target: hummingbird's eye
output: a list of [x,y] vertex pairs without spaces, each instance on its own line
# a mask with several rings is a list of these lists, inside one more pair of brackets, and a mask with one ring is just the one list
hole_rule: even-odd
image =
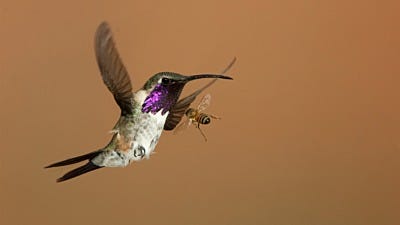
[[171,82],[173,81],[167,78],[162,78],[162,82],[161,80],[162,84],[167,84],[165,85],[170,84],[173,83]]

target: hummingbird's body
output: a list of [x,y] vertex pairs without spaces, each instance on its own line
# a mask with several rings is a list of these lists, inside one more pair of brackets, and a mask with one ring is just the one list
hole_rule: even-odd
[[141,110],[144,101],[147,94],[142,89],[135,93],[134,106],[133,114],[129,115],[121,116],[119,120],[111,132],[115,134],[109,144],[103,152],[91,160],[95,165],[109,167],[120,167],[127,166],[132,161],[141,161],[144,157],[148,159],[153,151],[159,139],[164,127],[165,121],[168,115],[167,111],[163,116],[161,111],[157,112],[154,114],[150,112],[146,113]]
[[178,101],[180,95],[185,84],[192,80],[204,78],[212,78],[233,79],[229,77],[221,75],[205,74],[186,76],[177,73],[169,72],[164,72],[158,73],[151,77],[140,90],[133,93],[130,78],[119,56],[113,40],[111,31],[107,23],[104,22],[98,27],[95,38],[95,48],[97,60],[104,83],[112,93],[117,103],[121,109],[121,115],[118,121],[112,130],[113,136],[109,144],[103,148],[93,152],[49,165],[45,168],[63,166],[80,162],[89,159],[88,163],[69,172],[57,179],[58,183],[103,167],[124,167],[128,165],[133,161],[139,161],[145,158],[149,158],[151,153],[153,152],[163,130],[170,130],[174,129],[181,119],[187,109],[201,91],[212,84],[215,80],[201,89],[190,95]]
[[139,161],[145,157],[149,158],[155,147],[163,130],[164,124],[168,114],[162,115],[160,111],[154,115],[138,112],[139,113],[131,117],[121,117],[120,123],[111,131],[114,135],[110,143],[102,153],[91,160],[96,165],[106,167],[122,167],[126,166],[133,161]]

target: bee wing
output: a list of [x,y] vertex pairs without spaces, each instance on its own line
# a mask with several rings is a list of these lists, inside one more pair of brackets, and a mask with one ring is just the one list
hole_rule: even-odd
[[201,100],[201,101],[198,106],[198,110],[199,112],[203,111],[210,106],[211,99],[211,95],[209,94],[208,94],[204,96],[203,97]]
[[192,120],[188,118],[184,121],[185,122],[180,123],[174,130],[173,134],[177,134],[183,131],[184,130],[185,130],[192,124]]

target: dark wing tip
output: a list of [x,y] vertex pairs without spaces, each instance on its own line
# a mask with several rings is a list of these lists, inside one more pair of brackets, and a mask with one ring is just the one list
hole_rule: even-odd
[[[104,60],[104,57],[103,59],[101,58],[101,54],[102,48],[103,48],[109,43],[110,39],[112,39],[112,32],[110,26],[107,22],[104,21],[98,26],[96,31],[95,34],[95,48],[97,59],[101,61],[102,60]],[[112,40],[110,41],[112,42],[114,41]],[[112,44],[113,45],[115,43],[112,43]]]
[[102,22],[101,22],[97,28],[96,33],[95,37],[96,35],[96,37],[100,35],[101,36],[100,34],[109,33],[110,33],[111,29],[110,28],[110,24],[109,26],[108,22],[104,21]]
[[107,21],[102,21],[99,26],[100,27],[108,27],[109,25]]

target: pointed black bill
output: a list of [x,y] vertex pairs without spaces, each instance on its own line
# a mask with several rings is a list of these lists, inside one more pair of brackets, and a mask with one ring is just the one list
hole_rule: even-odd
[[228,76],[216,74],[197,74],[199,75],[194,75],[186,77],[185,81],[187,82],[190,81],[197,79],[208,78],[213,78],[224,79],[228,79],[232,80],[234,79]]

